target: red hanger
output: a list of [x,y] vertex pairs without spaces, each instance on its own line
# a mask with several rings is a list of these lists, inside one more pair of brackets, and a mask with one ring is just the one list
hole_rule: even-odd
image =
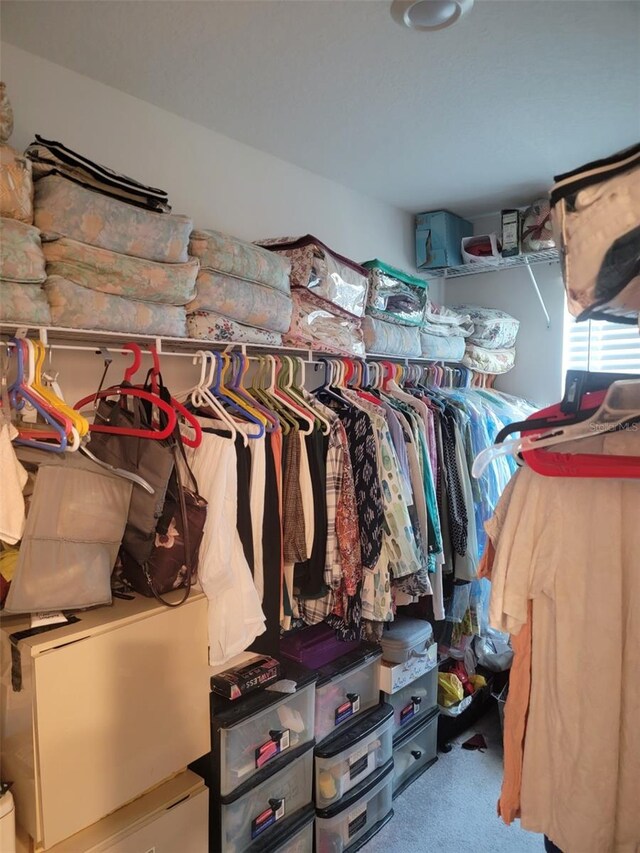
[[[182,403],[171,397],[170,402],[175,411],[185,419],[193,430],[195,434],[194,439],[182,434],[182,440],[184,444],[195,449],[201,444],[203,435],[201,426],[197,419]],[[159,359],[155,345],[150,345],[148,349],[152,356],[153,365],[150,372],[152,391],[157,394],[159,389],[157,379],[160,374],[160,366]]]
[[[521,455],[528,466],[535,472],[544,476],[584,478],[604,478],[633,479],[640,478],[640,456],[621,456],[598,454],[588,454],[566,453],[541,449],[522,451]],[[526,420],[532,420],[540,418],[557,421],[559,425],[572,417],[562,413],[559,403],[533,414]],[[607,392],[603,390],[585,394],[580,403],[580,411],[597,408],[603,401]],[[523,431],[522,435],[532,436],[549,431],[549,427],[535,430]]]
[[141,365],[141,351],[138,344],[125,344],[123,348],[131,351],[134,355],[134,362],[125,372],[122,384],[101,390],[96,393],[83,398],[75,403],[74,409],[80,410],[89,403],[99,399],[103,399],[117,395],[134,397],[148,401],[154,406],[167,414],[167,425],[162,430],[119,427],[97,424],[90,424],[90,432],[98,432],[159,440],[167,439],[173,432],[177,423],[176,413],[172,407],[155,394],[147,392],[139,388],[124,384],[129,382]]

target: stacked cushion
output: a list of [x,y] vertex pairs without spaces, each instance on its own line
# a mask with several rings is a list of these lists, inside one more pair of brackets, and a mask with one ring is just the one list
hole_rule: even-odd
[[45,261],[41,245],[40,232],[34,227],[16,219],[2,218],[0,222],[0,320],[25,324],[46,325],[51,321],[48,305],[41,286],[46,278]]
[[463,364],[481,373],[500,374],[509,371],[515,364],[515,343],[519,327],[519,321],[505,312],[496,309],[465,305],[459,306],[457,310],[468,315],[473,323],[473,330],[467,338]]
[[367,316],[362,321],[363,336],[367,353],[394,355],[400,355],[408,357],[419,357],[421,352],[420,329],[416,326],[406,326],[384,321],[375,317]]
[[[187,333],[185,305],[194,298],[198,261],[188,257],[188,241],[192,226],[190,218],[156,212],[167,207],[164,202],[154,208],[158,199],[151,200],[149,210],[142,203],[144,187],[93,163],[85,167],[93,177],[90,188],[77,182],[76,168],[85,169],[79,154],[55,150],[74,160],[73,170],[49,168],[53,149],[40,146],[36,151],[28,149],[35,162],[34,220],[43,233],[43,248],[48,279],[45,289],[54,325],[103,330],[185,337]],[[112,193],[106,192],[110,182],[121,185]]]
[[191,236],[190,251],[200,262],[196,293],[187,307],[190,336],[212,340],[234,340],[238,342],[281,345],[282,333],[288,330],[291,321],[292,307],[289,284],[290,262],[268,250],[216,231],[194,231]]
[[[39,229],[33,226],[33,186],[31,162],[7,144],[0,144],[0,321],[31,325],[48,325],[51,321],[49,307],[41,286],[46,277],[45,266]],[[11,128],[7,125],[2,143],[10,136]]]

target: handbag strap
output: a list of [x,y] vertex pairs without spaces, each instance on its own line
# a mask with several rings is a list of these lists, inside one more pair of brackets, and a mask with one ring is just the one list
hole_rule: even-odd
[[178,607],[185,603],[190,594],[194,569],[191,563],[191,546],[188,519],[183,485],[177,455],[176,443],[172,443],[172,451],[174,458],[174,468],[177,482],[178,498],[182,521],[186,573],[184,585],[184,594],[178,602],[167,602],[155,588],[146,561],[142,567],[144,575],[150,590],[155,598],[164,605],[170,607]]

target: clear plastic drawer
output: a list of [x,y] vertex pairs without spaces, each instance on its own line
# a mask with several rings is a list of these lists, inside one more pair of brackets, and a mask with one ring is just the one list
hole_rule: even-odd
[[[314,737],[315,684],[311,683],[294,694],[284,695],[282,699],[228,727],[220,727],[219,734],[220,790],[223,796],[228,794],[249,780],[278,756],[312,741]],[[275,697],[279,694],[266,694]]]
[[383,693],[384,700],[394,707],[394,722],[393,729],[394,737],[398,735],[414,722],[418,717],[425,718],[437,705],[438,669],[435,665],[431,670],[395,693],[391,694]]
[[379,831],[393,815],[392,803],[393,761],[390,761],[367,781],[359,785],[345,797],[327,809],[316,811],[316,853],[344,853],[353,849],[357,849]]
[[394,745],[394,768],[393,789],[394,797],[400,793],[437,760],[437,742],[438,712],[435,708],[427,718],[422,721],[418,721],[411,726]]
[[326,739],[321,746],[316,748],[315,757],[315,800],[317,808],[325,808],[340,799],[348,792],[379,768],[385,765],[392,757],[392,742],[393,710],[390,705],[383,704],[360,716],[351,724],[334,737]]
[[312,798],[313,770],[313,747],[311,744],[303,753],[288,761],[282,759],[273,766],[274,772],[262,781],[258,778],[254,787],[244,785],[230,796],[221,798],[220,814],[221,834],[221,848],[223,853],[244,853],[258,838],[267,840],[269,832],[282,820],[310,803]]
[[340,658],[320,670],[316,692],[315,719],[315,737],[318,742],[334,732],[357,715],[379,704],[379,662],[381,654],[380,649],[368,649],[358,650]]

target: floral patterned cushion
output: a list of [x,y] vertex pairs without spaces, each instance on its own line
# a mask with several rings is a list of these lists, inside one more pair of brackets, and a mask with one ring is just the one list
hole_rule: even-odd
[[495,374],[499,374],[506,373],[514,367],[515,359],[515,348],[497,349],[487,349],[468,342],[462,360],[462,364],[480,373]]
[[66,238],[60,238],[49,242],[43,241],[43,250],[47,263],[48,276],[56,275],[89,289],[128,298],[171,305],[184,305],[194,298],[198,264],[195,258],[184,264],[166,264],[121,254]]
[[370,353],[419,357],[421,353],[419,328],[412,326],[405,326],[387,322],[367,315],[362,321],[362,327],[366,351]]
[[87,288],[66,280],[59,276],[53,275],[47,279],[44,288],[50,306],[52,323],[57,326],[93,330],[102,330],[138,334],[161,335],[172,337],[187,337],[185,307],[165,305],[129,299]]
[[32,167],[31,161],[7,145],[0,145],[0,216],[19,220],[30,225],[33,221],[33,190]]
[[7,282],[0,288],[0,319],[4,322],[14,322],[18,324],[51,325],[51,316],[49,306],[44,292],[41,286],[14,282]]
[[495,309],[469,305],[459,306],[455,309],[468,315],[474,325],[474,329],[468,340],[472,343],[488,349],[503,349],[513,347],[516,339],[520,323],[517,319],[503,311]]
[[188,246],[192,225],[191,217],[149,211],[90,189],[58,175],[48,175],[37,181],[35,186],[34,213],[36,225],[44,232],[53,232],[81,242],[123,254],[165,263],[183,263],[188,261]]
[[45,260],[42,251],[40,233],[38,229],[15,219],[0,218],[0,280],[27,283],[41,284],[46,279]]
[[191,234],[190,254],[198,258],[203,269],[225,274],[249,281],[262,284],[288,294],[290,289],[289,276],[291,266],[288,260],[266,249],[220,232],[209,230],[196,230]]
[[214,341],[223,341],[253,344],[262,344],[268,346],[282,346],[282,336],[278,333],[250,327],[210,311],[199,310],[187,315],[188,336],[192,338]]
[[289,328],[292,310],[292,302],[290,296],[280,291],[265,286],[205,270],[201,270],[197,279],[197,291],[195,299],[186,307],[189,314],[199,310],[211,311],[244,324],[275,332],[286,332]]

